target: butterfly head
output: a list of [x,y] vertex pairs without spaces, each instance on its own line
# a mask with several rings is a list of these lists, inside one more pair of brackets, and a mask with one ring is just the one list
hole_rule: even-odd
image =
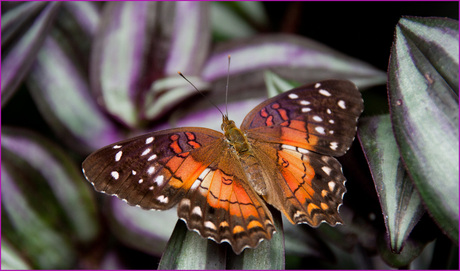
[[235,122],[229,119],[227,115],[222,114],[222,122],[221,129],[225,132],[233,128],[236,128]]

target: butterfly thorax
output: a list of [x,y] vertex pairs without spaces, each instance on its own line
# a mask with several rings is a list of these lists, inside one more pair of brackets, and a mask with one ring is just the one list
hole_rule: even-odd
[[227,116],[223,116],[223,122],[221,127],[225,134],[225,136],[229,142],[240,156],[242,155],[249,154],[251,153],[251,149],[246,137],[241,130],[237,128],[234,121],[230,120],[229,120]]
[[222,130],[224,131],[226,139],[228,140],[230,145],[236,150],[239,159],[249,182],[256,192],[261,195],[266,195],[266,187],[265,180],[267,178],[261,168],[260,162],[256,158],[247,138],[241,130],[237,128],[234,121],[229,120],[227,116],[223,116]]

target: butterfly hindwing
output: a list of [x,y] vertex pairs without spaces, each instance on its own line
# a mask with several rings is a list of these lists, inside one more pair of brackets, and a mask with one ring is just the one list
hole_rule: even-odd
[[329,80],[299,87],[267,100],[256,107],[249,113],[243,121],[241,128],[246,132],[247,136],[268,142],[288,144],[328,155],[339,156],[344,154],[348,149],[353,141],[356,130],[357,119],[363,110],[363,102],[360,93],[352,82],[343,80]]
[[343,222],[338,213],[338,209],[342,202],[342,197],[346,191],[345,184],[345,178],[343,175],[340,164],[336,159],[330,156],[318,154],[308,150],[284,144],[269,144],[258,142],[253,142],[253,150],[256,156],[259,157],[258,169],[266,175],[271,177],[265,180],[268,188],[264,199],[283,213],[293,224],[306,223],[312,226],[316,227],[322,222],[326,222],[331,225]]
[[197,179],[188,193],[180,202],[178,206],[178,214],[180,218],[186,221],[189,229],[198,231],[201,235],[212,239],[219,243],[225,241],[231,244],[234,251],[238,254],[246,247],[254,248],[264,239],[270,240],[275,229],[271,214],[263,201],[248,184],[244,173],[234,153],[227,148],[220,153],[217,160],[208,166]]

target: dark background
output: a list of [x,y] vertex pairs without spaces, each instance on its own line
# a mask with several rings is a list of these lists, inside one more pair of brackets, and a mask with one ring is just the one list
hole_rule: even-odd
[[422,2],[412,1],[408,2],[264,2],[272,30],[298,34],[325,44],[345,54],[364,61],[386,72],[395,29],[399,19],[403,16],[444,17],[458,20],[459,10],[458,2],[450,1],[440,2],[436,1]]

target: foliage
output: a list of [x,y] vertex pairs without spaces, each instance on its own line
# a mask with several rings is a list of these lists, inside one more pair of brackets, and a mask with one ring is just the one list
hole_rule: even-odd
[[[222,269],[326,269],[381,269],[390,267],[424,269],[458,269],[458,20],[434,17],[403,17],[397,22],[383,22],[396,29],[392,48],[371,53],[390,57],[387,72],[298,34],[275,33],[272,21],[277,19],[266,14],[265,9],[277,8],[276,4],[255,2],[23,2],[2,2],[2,253],[2,269],[109,269],[175,268]],[[358,127],[358,140],[344,157],[339,158],[347,180],[347,191],[340,212],[346,224],[335,227],[323,225],[315,229],[305,225],[292,225],[286,221],[275,226],[281,231],[271,242],[263,241],[259,248],[235,256],[227,244],[219,245],[185,229],[174,210],[151,212],[132,207],[117,199],[95,193],[79,171],[81,163],[90,152],[119,140],[150,131],[180,126],[200,126],[220,130],[221,115],[185,81],[177,75],[178,69],[213,101],[223,109],[228,72],[230,77],[228,112],[238,124],[249,111],[266,97],[297,85],[331,78],[351,80],[362,90],[366,109]],[[290,3],[286,30],[298,17],[298,4]],[[227,65],[227,55],[233,56],[230,71]],[[353,40],[334,40],[332,44],[357,41]],[[312,34],[319,26],[311,24]],[[319,4],[304,4],[317,9]]]

